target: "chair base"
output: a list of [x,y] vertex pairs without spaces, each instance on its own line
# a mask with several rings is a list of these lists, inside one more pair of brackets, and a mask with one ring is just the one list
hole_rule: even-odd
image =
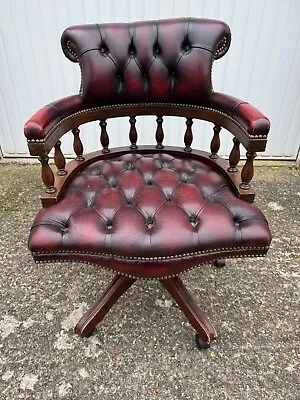
[[[203,313],[200,310],[195,301],[187,290],[181,279],[178,276],[160,281],[179,306],[196,332],[196,342],[198,347],[203,349],[208,348],[211,341],[216,339],[217,335],[215,330]],[[105,290],[101,295],[84,315],[77,324],[74,331],[81,337],[87,337],[94,333],[95,328],[102,320],[107,313],[115,303],[131,286],[136,280],[135,278],[131,278],[120,275],[117,274]]]
[[176,302],[183,312],[191,325],[199,335],[205,342],[209,343],[217,337],[217,334],[215,330],[203,313],[200,310],[198,306],[193,298],[186,288],[181,280],[178,276],[176,277],[164,280],[161,280],[162,285],[164,286]]
[[90,308],[83,316],[77,324],[75,328],[75,332],[82,337],[87,337],[95,328],[102,320],[107,313],[118,299],[125,293],[136,280],[136,279],[123,276],[117,274],[105,290],[101,295],[94,303]]

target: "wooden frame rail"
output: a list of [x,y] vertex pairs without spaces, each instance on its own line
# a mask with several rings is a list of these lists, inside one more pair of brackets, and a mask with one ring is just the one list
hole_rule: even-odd
[[[202,160],[218,169],[232,184],[236,193],[240,198],[250,202],[254,202],[254,193],[251,187],[251,182],[254,172],[253,161],[256,155],[256,151],[264,151],[268,139],[251,135],[235,120],[227,114],[205,107],[170,104],[158,104],[144,103],[140,104],[117,105],[92,108],[77,112],[61,120],[49,129],[44,139],[38,140],[28,140],[28,145],[31,155],[39,156],[42,167],[42,179],[46,187],[42,200],[43,206],[48,206],[59,201],[68,183],[75,173],[95,161],[119,156],[131,152],[148,153],[163,152],[183,158]],[[168,147],[164,146],[163,116],[180,116],[186,118],[186,130],[184,136],[184,147]],[[129,116],[129,147],[109,149],[109,136],[107,130],[107,118]],[[192,127],[194,118],[214,122],[213,135],[210,147],[211,154],[192,148],[193,136]],[[83,145],[80,138],[80,131],[79,126],[98,119],[101,130],[100,139],[102,150],[83,156]],[[155,136],[156,146],[139,146],[137,142],[138,137],[135,124],[137,115],[156,115],[157,128]],[[220,145],[220,133],[223,126],[234,135],[233,146],[228,162],[218,156]],[[65,159],[62,153],[60,138],[71,129],[74,136],[73,148],[77,158],[66,165]],[[247,150],[247,160],[240,174],[237,165],[240,160],[240,147],[241,142]],[[48,164],[49,159],[48,154],[53,147],[55,148],[54,160],[57,167],[56,176]]]

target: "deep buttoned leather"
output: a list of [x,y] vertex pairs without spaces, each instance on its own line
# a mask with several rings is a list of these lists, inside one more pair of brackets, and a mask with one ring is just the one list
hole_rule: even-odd
[[230,44],[230,29],[224,22],[213,20],[188,18],[138,22],[127,24],[95,24],[78,26],[67,28],[63,34],[61,42],[64,53],[71,60],[80,63],[82,78],[81,94],[86,107],[120,103],[143,102],[180,102],[192,104],[207,104],[212,90],[211,71],[213,60],[219,58],[225,54]]
[[215,166],[200,161],[181,159],[164,153],[147,155],[135,154],[127,154],[123,156],[95,162],[86,168],[73,179],[60,202],[48,208],[42,209],[37,216],[30,233],[29,246],[36,260],[78,260],[91,262],[112,268],[122,273],[140,277],[162,277],[179,273],[202,262],[217,258],[248,255],[261,255],[266,253],[271,237],[267,222],[258,208],[237,198],[231,185]]
[[129,24],[97,24],[73,26],[66,29],[62,36],[61,42],[64,53],[71,61],[80,63],[82,76],[80,94],[59,100],[44,107],[31,117],[25,125],[25,136],[30,140],[43,140],[53,125],[78,111],[82,111],[92,107],[143,102],[152,103],[166,103],[204,106],[224,113],[237,120],[250,135],[267,137],[270,127],[269,120],[261,113],[246,102],[221,93],[214,93],[212,89],[211,73],[213,61],[221,57],[229,50],[231,34],[228,25],[221,21],[192,18],[183,18],[155,21],[134,22]]

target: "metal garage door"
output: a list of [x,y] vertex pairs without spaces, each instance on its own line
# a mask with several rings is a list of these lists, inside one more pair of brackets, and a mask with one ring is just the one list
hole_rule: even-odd
[[[233,39],[230,51],[225,58],[214,64],[214,88],[248,101],[257,107],[271,119],[272,129],[268,146],[264,156],[289,159],[295,159],[299,150],[300,138],[299,130],[300,116],[300,0],[156,0],[24,0],[1,0],[0,5],[0,146],[4,157],[23,157],[28,155],[26,143],[23,137],[23,124],[42,105],[64,96],[78,92],[80,75],[78,65],[73,64],[64,57],[60,48],[60,34],[66,26],[74,24],[114,21],[127,21],[185,16],[203,17],[222,19],[231,25]],[[165,118],[166,144],[181,145],[184,122],[175,118]],[[110,121],[108,127],[111,134],[111,145],[127,144],[128,120]],[[155,129],[154,117],[140,117],[137,122],[140,143],[152,143]],[[208,150],[211,137],[211,127],[209,123],[197,122],[195,126],[195,146]],[[99,148],[99,126],[95,123],[82,128],[85,137],[86,151]],[[227,155],[231,147],[231,139],[229,133],[223,132],[221,153]],[[67,154],[72,155],[71,138],[65,137],[63,150]]]

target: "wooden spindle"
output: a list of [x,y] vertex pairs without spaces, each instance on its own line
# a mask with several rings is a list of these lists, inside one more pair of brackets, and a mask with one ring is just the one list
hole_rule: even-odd
[[76,161],[84,161],[83,152],[83,146],[81,140],[79,136],[80,131],[78,127],[75,128],[71,130],[74,136],[73,147],[74,151],[76,155]]
[[213,132],[214,130],[214,134],[211,143],[210,148],[211,152],[210,157],[212,159],[217,159],[218,157],[218,153],[220,146],[220,139],[219,134],[221,130],[221,126],[217,125],[214,125]]
[[256,152],[247,152],[246,155],[247,158],[246,162],[243,167],[241,174],[241,178],[242,182],[239,185],[241,189],[247,190],[251,188],[251,187],[250,183],[252,179],[254,174],[254,170],[253,161],[256,156]]
[[139,147],[136,145],[137,139],[137,132],[135,124],[136,124],[136,119],[134,116],[130,116],[129,123],[130,121],[130,127],[129,138],[131,143],[130,148],[131,149],[136,149]]
[[108,134],[106,128],[107,124],[105,120],[101,120],[100,122],[101,132],[100,139],[102,147],[102,151],[103,153],[107,153],[110,152],[109,147],[108,149],[109,143],[109,139]]
[[43,155],[38,158],[41,163],[42,167],[42,172],[41,174],[42,180],[46,187],[45,192],[50,194],[56,192],[56,188],[54,186],[54,175],[48,163],[49,159],[48,155]]
[[157,145],[156,146],[157,149],[163,149],[164,147],[162,143],[163,143],[164,136],[163,127],[162,129],[163,118],[160,116],[158,116],[156,120],[157,123],[156,138]]
[[61,150],[61,141],[58,141],[54,146],[55,150],[54,157],[54,161],[57,168],[57,175],[62,176],[67,174],[67,172],[65,169],[65,167],[66,163],[65,158]]
[[233,138],[233,147],[229,156],[229,162],[230,166],[227,171],[233,173],[238,171],[237,164],[239,163],[240,159],[240,150],[239,145],[240,147],[240,142],[237,138]]
[[192,118],[187,118],[186,121],[186,126],[187,126],[184,138],[185,147],[184,151],[189,152],[193,151],[192,150],[191,146],[193,139],[192,126],[193,122]]

